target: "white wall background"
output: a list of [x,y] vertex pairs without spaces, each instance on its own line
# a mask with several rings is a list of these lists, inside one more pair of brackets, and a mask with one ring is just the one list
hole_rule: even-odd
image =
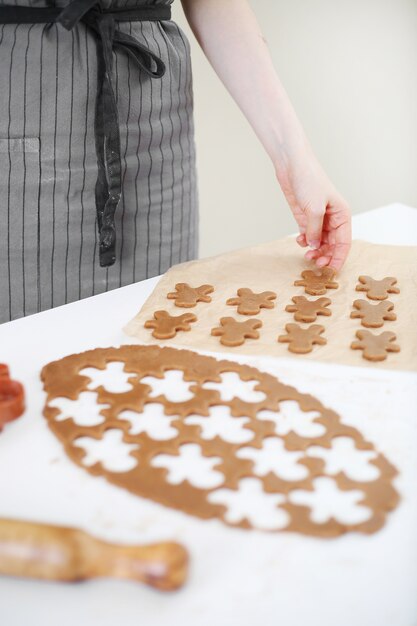
[[[249,0],[268,42],[277,71],[289,94],[311,142],[328,175],[349,202],[354,213],[397,201],[417,206],[417,0]],[[270,161],[249,125],[205,58],[186,21],[179,0],[173,4],[173,16],[191,42],[194,83],[196,136],[200,207],[200,257],[279,238],[295,230],[295,224],[279,187]]]

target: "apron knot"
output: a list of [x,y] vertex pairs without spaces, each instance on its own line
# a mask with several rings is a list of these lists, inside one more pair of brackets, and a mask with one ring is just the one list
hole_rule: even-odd
[[68,30],[71,30],[81,19],[94,5],[99,5],[98,0],[72,0],[69,4],[64,7],[60,13],[56,21]]

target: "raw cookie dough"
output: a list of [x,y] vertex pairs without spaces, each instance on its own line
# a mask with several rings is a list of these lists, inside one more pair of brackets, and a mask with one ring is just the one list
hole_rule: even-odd
[[266,291],[259,293],[254,293],[250,288],[238,288],[237,293],[238,297],[229,298],[226,302],[227,305],[233,306],[237,305],[237,313],[244,315],[256,315],[260,313],[260,309],[263,308],[271,309],[275,306],[272,301],[276,299],[277,295],[275,292],[270,291]]
[[[311,395],[301,393],[272,376],[253,367],[228,360],[220,360],[188,350],[180,350],[169,347],[134,345],[124,345],[117,348],[101,348],[67,356],[46,365],[41,374],[46,396],[44,414],[50,429],[62,444],[68,457],[90,475],[103,477],[110,483],[131,493],[204,520],[217,519],[230,526],[249,530],[255,527],[247,517],[230,521],[227,506],[212,502],[209,495],[218,489],[237,491],[243,478],[257,478],[266,493],[279,495],[283,502],[279,505],[288,515],[288,522],[277,531],[289,531],[322,538],[336,537],[348,532],[373,534],[384,526],[388,513],[397,506],[399,497],[393,483],[398,471],[357,429],[344,423],[339,415]],[[162,378],[171,370],[180,370],[195,397],[193,413],[211,420],[205,409],[216,406],[225,407],[232,419],[245,416],[248,420],[243,428],[254,434],[250,443],[231,443],[218,436],[209,440],[202,437],[200,425],[188,425],[183,403],[171,402],[164,395],[154,396],[158,386],[142,383],[144,377]],[[300,505],[291,501],[291,491],[299,489],[315,492],[315,479],[322,476],[331,478],[339,491],[360,490],[360,502],[369,509],[369,517],[360,522],[342,522],[332,517],[319,523],[315,522],[309,505]],[[111,392],[102,385],[95,388],[98,406],[107,403],[111,407],[102,411],[104,422],[93,426],[82,426],[71,418],[62,419],[61,409],[54,405],[56,398],[68,398],[77,404],[81,394],[91,388],[92,379],[81,372],[87,368],[104,370],[114,361],[123,363],[132,389],[125,392]],[[205,461],[218,457],[213,469],[223,475],[223,481],[219,487],[207,488],[197,486],[187,479],[175,484],[169,481],[166,470],[153,464],[153,459],[161,454],[179,458],[183,446],[191,443],[198,445]],[[330,450],[336,438],[351,437],[355,449],[373,452],[375,457],[369,462],[379,471],[376,479],[359,482],[342,472],[329,474],[323,459],[307,453],[312,444]],[[271,471],[265,475],[257,473],[252,461],[239,456],[239,449],[248,446],[261,450],[273,439],[283,443],[286,450],[299,453],[299,464],[306,468],[306,477],[288,480]],[[100,461],[92,465],[87,464],[85,452],[77,441],[84,436],[100,442],[110,429],[117,429],[121,436],[119,446],[126,444],[137,448],[129,455],[138,462],[131,470],[113,471]],[[176,434],[168,440],[154,439],[148,432],[132,433],[130,422],[121,415],[126,410],[134,411],[140,419],[146,405],[159,403]],[[317,412],[314,422],[322,426],[322,434],[314,437],[303,436],[293,431],[277,436],[275,420],[285,420],[282,403],[292,400],[301,412]],[[264,395],[257,401],[245,401],[237,397],[225,401],[218,391],[204,386],[206,382],[222,383],[222,374],[235,373],[243,383],[255,383],[254,389]],[[274,420],[258,419],[258,414],[266,410],[274,412]]]
[[220,336],[220,343],[226,346],[235,347],[243,344],[246,338],[257,339],[259,338],[259,333],[256,329],[262,326],[261,320],[254,319],[250,319],[243,322],[240,322],[231,317],[222,317],[220,320],[220,326],[212,329],[210,333],[214,336]]
[[197,302],[202,302],[209,303],[212,299],[208,294],[214,292],[214,286],[207,284],[205,284],[195,288],[190,287],[190,285],[186,283],[178,283],[174,286],[176,291],[167,294],[167,299],[175,299],[175,306],[187,308],[196,306]]
[[397,319],[396,313],[392,312],[394,308],[394,304],[389,301],[382,302],[381,300],[378,304],[373,304],[365,300],[354,300],[353,305],[356,310],[351,312],[350,318],[360,318],[363,326],[370,328],[378,328],[384,325],[384,321],[393,321]]
[[311,295],[322,295],[326,293],[327,289],[337,289],[339,285],[333,279],[335,275],[335,271],[327,266],[319,270],[305,270],[301,272],[302,279],[294,280],[294,286],[304,286],[305,292]]
[[321,297],[315,300],[309,300],[304,296],[294,296],[292,300],[294,304],[287,305],[285,309],[288,312],[294,313],[294,319],[298,322],[310,323],[316,321],[318,315],[331,316],[331,311],[327,307],[331,304],[331,300],[325,297]]
[[144,328],[154,328],[152,335],[158,339],[164,339],[173,338],[179,330],[186,331],[192,330],[191,329],[190,323],[197,321],[197,317],[191,313],[187,313],[177,316],[171,316],[167,311],[159,310],[154,313],[154,319],[145,321]]
[[352,342],[351,347],[353,349],[363,350],[362,357],[368,360],[376,362],[386,360],[388,352],[399,352],[400,348],[397,344],[393,343],[397,338],[395,333],[388,331],[383,332],[379,335],[375,335],[369,331],[360,330],[356,332],[356,337],[360,340]]
[[321,325],[315,324],[303,330],[298,324],[290,323],[285,325],[285,329],[288,335],[280,335],[277,340],[282,343],[289,343],[288,350],[294,353],[303,354],[311,352],[314,344],[325,345],[327,342],[326,338],[319,336],[324,332],[325,328]]
[[369,299],[376,300],[384,300],[388,298],[388,294],[396,294],[400,293],[400,290],[394,286],[397,282],[396,277],[386,277],[380,280],[376,280],[368,276],[358,276],[359,283],[356,287],[356,291],[364,291]]

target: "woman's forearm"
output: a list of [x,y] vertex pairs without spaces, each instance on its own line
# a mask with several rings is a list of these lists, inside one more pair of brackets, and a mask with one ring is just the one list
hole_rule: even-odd
[[287,95],[274,69],[268,47],[255,16],[246,0],[182,0],[184,11],[193,33],[215,71],[248,120],[271,159],[277,171],[285,167],[293,152],[310,151],[308,142]]

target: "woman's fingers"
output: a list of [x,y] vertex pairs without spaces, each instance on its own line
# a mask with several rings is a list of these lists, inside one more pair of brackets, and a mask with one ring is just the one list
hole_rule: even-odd
[[318,267],[323,267],[327,265],[337,272],[340,271],[345,262],[349,252],[351,244],[351,217],[349,208],[346,202],[340,198],[328,204],[324,215],[321,219],[321,224],[322,230],[320,236],[320,242],[317,247],[309,238],[309,231],[311,234],[311,217],[313,217],[313,224],[317,224],[317,211],[313,214],[307,216],[310,230],[308,224],[306,229],[307,240],[314,249],[309,251],[304,255],[307,259],[315,262]]
[[351,235],[351,216],[349,208],[347,204],[343,202],[340,207],[339,211],[334,214],[330,219],[331,235],[333,246],[332,256],[330,260],[329,264],[334,270],[339,271],[345,262],[351,246],[352,233]]
[[305,254],[305,258],[309,259],[307,260],[312,260],[317,259],[322,256],[332,256],[332,248],[331,244],[325,243],[323,243],[318,249],[310,250],[308,250]]
[[308,260],[313,260],[319,256],[319,252],[315,250],[309,250],[305,253],[304,257]]
[[306,211],[307,217],[306,234],[306,238],[308,245],[314,249],[319,249],[322,239],[323,221],[325,213],[325,207],[314,207]]
[[329,265],[331,258],[330,256],[320,256],[320,257],[316,259],[316,265],[321,268]]
[[304,255],[307,260],[312,261],[319,267],[329,266],[336,271],[340,271],[349,253],[351,242],[351,220],[349,207],[343,199],[338,196],[331,198],[328,203],[312,202],[310,207],[302,209],[300,204],[293,209],[299,228],[300,233],[296,238],[298,245],[304,248],[311,247]]
[[296,239],[297,243],[302,247],[307,247],[308,243],[307,245],[306,237],[304,233],[301,234],[296,237]]
[[[346,231],[341,233],[337,233],[336,243],[335,244],[333,253],[329,263],[330,266],[337,271],[341,269],[347,258],[351,245],[350,234],[348,237],[348,231]],[[349,234],[350,232],[350,225],[349,227]]]
[[[311,261],[314,261],[317,266],[321,268],[328,265],[332,257],[333,251],[333,245],[329,243],[323,243],[318,250],[310,250],[305,254],[305,258]],[[327,235],[325,232],[323,236],[327,240]]]

